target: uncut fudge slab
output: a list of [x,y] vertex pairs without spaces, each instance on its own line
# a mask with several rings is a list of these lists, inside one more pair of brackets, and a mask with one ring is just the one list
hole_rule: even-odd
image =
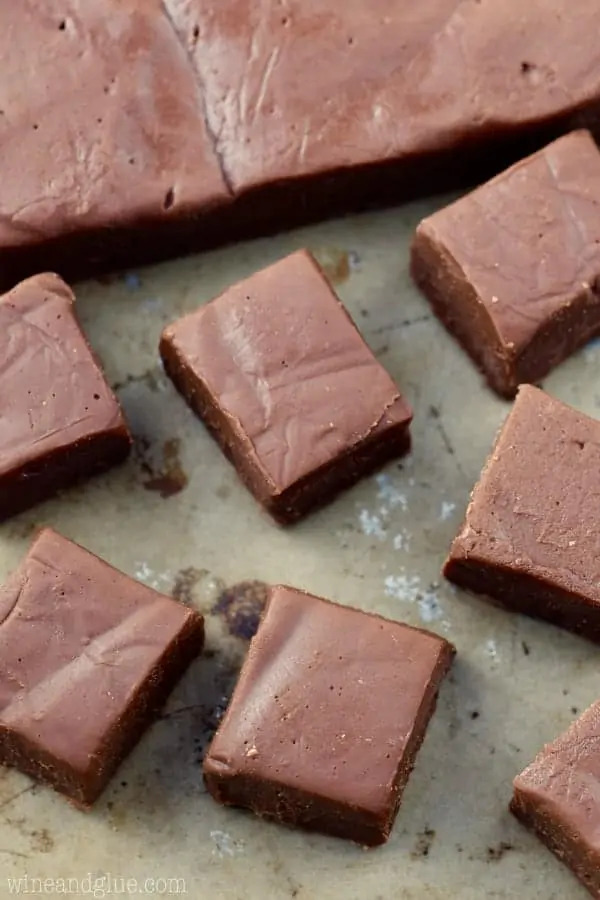
[[[325,214],[374,202],[387,202],[479,180],[579,123],[596,122],[600,108],[600,55],[597,0],[503,0],[378,0],[323,4],[322,0],[250,3],[234,0],[165,0],[166,6],[197,71],[204,90],[207,119],[236,201],[235,215],[248,214],[256,227],[269,216],[280,226],[298,215]],[[247,205],[238,201],[249,194]]]
[[583,713],[564,734],[543,749],[533,762],[514,780],[514,793],[510,808],[516,817],[537,836],[560,860],[566,864],[585,886],[593,897],[600,898],[600,739],[600,703],[596,703]]
[[580,130],[563,137],[471,193],[422,221],[413,240],[411,265],[413,277],[431,303],[436,314],[483,371],[493,389],[505,397],[514,396],[520,383],[537,381],[600,330],[600,153],[589,132]]
[[0,130],[5,178],[0,196],[0,276],[9,282],[49,267],[71,277],[158,258],[378,203],[385,203],[483,179],[562,132],[600,120],[600,46],[597,40],[597,0],[479,0],[351,0],[323,5],[322,0],[243,2],[236,0],[68,0],[33,0],[0,4]]
[[286,586],[272,587],[259,629],[252,641],[229,707],[204,759],[204,776],[209,792],[220,803],[248,808],[264,817],[280,822],[327,833],[366,845],[382,844],[390,835],[402,795],[435,705],[440,684],[451,665],[455,650],[444,638],[360,610],[344,607]]
[[101,368],[80,327],[74,311],[74,297],[70,288],[55,274],[43,274],[27,280],[0,298],[0,521],[51,496],[59,490],[123,461],[130,451],[131,439],[120,405],[107,383]]
[[152,259],[178,252],[182,241],[201,241],[203,225],[194,218],[230,199],[205,123],[203,101],[197,80],[159,0],[30,0],[0,4],[0,139],[3,177],[0,192],[0,279],[9,286],[25,274],[51,269],[64,276],[88,275],[98,269]]
[[105,562],[49,529],[42,530],[23,562],[0,589],[0,761],[52,786],[82,807],[91,804],[103,790],[120,762],[141,736],[192,659],[201,652],[203,641],[203,619],[197,613],[120,573]]
[[375,358],[309,252],[299,251],[233,286],[216,299],[164,329],[159,348],[168,375],[189,404],[204,421],[255,497],[279,522],[289,524],[385,462],[406,452],[410,446],[409,425],[413,414],[390,377]]
[[466,514],[465,521],[453,543],[443,571],[446,577],[460,586],[484,595],[508,609],[542,618],[598,642],[600,638],[600,542],[597,501],[600,490],[600,423],[569,407],[536,388],[523,385],[474,490]]

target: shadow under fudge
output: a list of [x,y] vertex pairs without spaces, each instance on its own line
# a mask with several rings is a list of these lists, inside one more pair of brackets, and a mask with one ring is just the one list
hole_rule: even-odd
[[[396,202],[479,181],[563,132],[582,125],[597,126],[600,108],[594,2],[581,0],[576,11],[556,0],[561,16],[549,15],[542,2],[458,3],[454,0],[422,0],[417,15],[380,0],[366,10],[358,4],[331,13],[328,23],[305,3],[294,3],[284,18],[276,4],[264,11],[265,41],[244,67],[244,82],[238,68],[256,28],[252,5],[226,0],[213,9],[202,2],[160,4],[129,0],[99,0],[80,9],[77,29],[59,1],[7,6],[0,38],[11,43],[0,56],[4,61],[5,107],[20,114],[3,118],[5,181],[0,238],[0,273],[6,287],[37,270],[55,269],[69,279],[157,260],[363,208]],[[43,91],[47,100],[41,109],[29,99]],[[56,148],[52,155],[40,153],[39,144]],[[82,30],[91,52],[81,54]],[[156,77],[148,83],[148,60]],[[222,98],[239,97],[237,107]]]
[[201,417],[251,492],[280,524],[292,523],[381,465],[409,451],[411,410],[387,372],[375,358],[311,255],[301,250],[233,286],[216,299],[167,327],[161,337],[160,352],[167,374],[195,412]]

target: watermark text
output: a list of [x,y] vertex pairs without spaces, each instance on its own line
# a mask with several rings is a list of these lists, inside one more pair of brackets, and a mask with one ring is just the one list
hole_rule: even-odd
[[187,891],[186,880],[180,877],[156,877],[141,879],[115,875],[109,873],[99,874],[89,873],[81,878],[67,877],[49,877],[45,878],[31,877],[27,875],[15,878],[7,878],[8,891],[9,895],[42,897],[47,896],[62,896],[89,897],[99,900],[114,897],[121,897],[163,895],[185,895]]

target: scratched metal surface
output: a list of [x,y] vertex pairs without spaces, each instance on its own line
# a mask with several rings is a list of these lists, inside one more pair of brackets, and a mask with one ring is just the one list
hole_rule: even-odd
[[[50,524],[134,576],[199,607],[208,617],[208,653],[193,666],[171,698],[165,712],[124,765],[93,812],[84,814],[14,771],[0,770],[0,897],[11,895],[7,877],[34,879],[82,878],[76,896],[89,896],[87,875],[124,879],[185,878],[188,896],[237,900],[268,897],[324,900],[532,898],[542,900],[586,896],[566,871],[506,813],[512,777],[582,709],[597,697],[598,652],[582,641],[544,625],[504,614],[439,582],[440,565],[507,405],[492,396],[461,352],[432,319],[424,301],[411,286],[407,271],[407,242],[420,215],[436,206],[434,202],[324,225],[84,286],[78,290],[80,315],[125,406],[137,438],[137,452],[126,466],[0,527],[0,577],[18,562],[36,526]],[[459,655],[451,679],[446,683],[388,846],[368,852],[337,840],[288,830],[215,805],[204,790],[199,770],[202,752],[227,699],[260,596],[260,581],[285,581],[328,597],[443,632],[457,644]],[[277,529],[258,509],[217,449],[162,375],[155,348],[163,324],[215,295],[222,287],[302,245],[316,251],[370,345],[415,406],[414,451],[409,459],[389,466],[292,530]],[[600,406],[600,352],[590,346],[554,373],[545,385],[552,393],[594,415]],[[235,587],[248,579],[259,582],[248,590]]]

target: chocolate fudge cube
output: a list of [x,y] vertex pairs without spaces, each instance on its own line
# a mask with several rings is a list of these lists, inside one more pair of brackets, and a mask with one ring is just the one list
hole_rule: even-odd
[[390,835],[402,795],[435,705],[440,684],[451,664],[455,648],[436,635],[313,596],[286,586],[272,587],[259,630],[254,637],[229,706],[204,760],[204,774],[208,790],[219,803],[249,808],[263,817],[371,845],[383,844]]
[[484,373],[491,387],[502,396],[513,397],[520,383],[535,383],[600,330],[600,153],[588,131],[578,131],[561,138],[420,223],[412,248],[412,274],[438,316]]
[[600,641],[600,584],[596,570],[600,556],[600,533],[597,525],[600,484],[600,423],[569,407],[536,388],[522,386],[471,497],[464,524],[453,543],[443,573],[461,587],[486,595],[505,608],[548,620],[595,641]]
[[514,793],[510,808],[516,817],[527,827],[564,863],[568,866],[594,898],[600,898],[600,703],[595,703],[578,718],[565,733],[543,749],[532,763],[514,780]]
[[280,523],[292,522],[371,471],[408,450],[411,410],[388,374],[373,355],[310,254],[301,250],[228,289],[223,295],[164,329],[159,348],[167,373],[194,411],[203,419],[249,489]]
[[81,806],[90,805],[106,786],[116,768],[142,734],[191,660],[203,649],[203,619],[197,613],[122,574],[97,557],[47,528],[36,539],[21,565],[0,589],[0,763],[12,766],[61,792]]
[[111,390],[78,322],[73,308],[74,296],[69,287],[56,275],[44,274],[26,280],[0,299],[0,521],[53,495],[59,490],[123,461],[130,451],[131,438],[118,401]]

